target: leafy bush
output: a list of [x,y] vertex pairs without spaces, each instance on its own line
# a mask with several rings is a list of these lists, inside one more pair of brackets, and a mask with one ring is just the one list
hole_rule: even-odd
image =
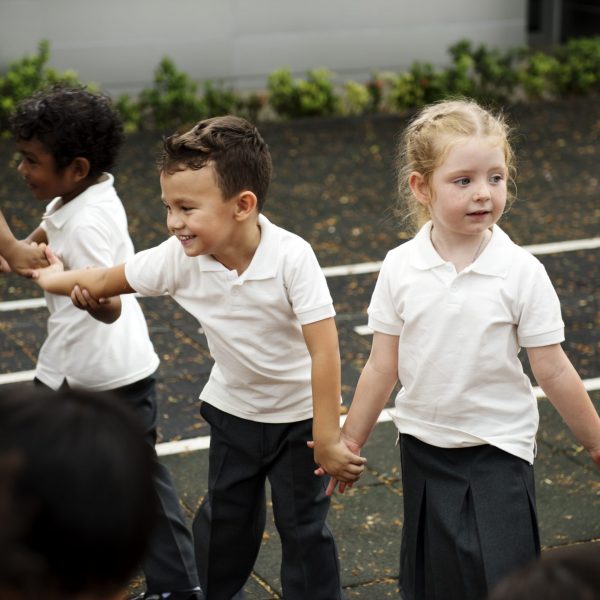
[[572,39],[556,49],[556,58],[561,68],[557,70],[556,83],[559,95],[580,94],[586,94],[600,89],[600,37]]
[[392,72],[386,71],[384,72],[377,72],[372,75],[370,80],[367,82],[366,87],[370,97],[370,101],[368,107],[368,112],[376,113],[379,112],[388,112],[391,110],[396,110],[394,106],[394,101],[391,94],[398,76]]
[[449,53],[453,59],[454,65],[449,71],[455,69],[460,76],[457,80],[458,85],[454,93],[460,93],[474,97],[486,103],[503,103],[508,102],[514,98],[516,88],[519,83],[519,66],[525,53],[524,49],[518,48],[509,50],[504,53],[496,49],[490,49],[482,44],[474,49],[469,40],[462,40],[449,48]]
[[368,111],[372,101],[371,99],[371,95],[366,85],[353,81],[347,81],[344,85],[343,110],[345,114],[362,114]]
[[42,40],[38,45],[36,54],[26,56],[10,64],[6,73],[0,79],[0,132],[4,134],[8,132],[8,119],[18,103],[32,94],[39,89],[60,82],[72,85],[79,85],[77,74],[73,71],[60,72],[46,66],[49,59],[49,44],[48,40]]
[[322,68],[309,71],[305,80],[295,81],[288,69],[279,69],[269,75],[267,85],[269,96],[269,102],[272,108],[282,117],[291,118],[311,116],[325,116],[334,114],[338,111],[339,100],[335,93],[331,78],[331,71]]
[[447,78],[444,72],[436,69],[429,63],[414,62],[409,71],[400,73],[392,83],[390,98],[393,108],[400,111],[421,106],[442,99],[450,93],[447,87]]
[[169,132],[194,123],[207,115],[206,106],[197,93],[197,84],[191,80],[187,74],[178,70],[170,58],[164,57],[155,71],[153,87],[140,91],[138,104],[139,112],[139,126],[143,129],[154,129],[164,132]]
[[250,94],[245,97],[239,94],[232,89],[225,88],[221,85],[208,81],[204,83],[204,93],[203,100],[205,107],[207,116],[218,116],[228,114],[232,114],[243,117],[252,122],[257,120],[259,111],[262,109],[266,102],[266,98],[256,93]]
[[[503,51],[488,48],[482,44],[476,47],[468,40],[461,40],[449,48],[451,64],[440,70],[429,63],[414,62],[407,71],[374,73],[365,85],[352,80],[344,83],[340,95],[336,94],[330,71],[324,68],[308,71],[304,79],[295,80],[288,69],[279,69],[268,75],[267,92],[242,95],[218,83],[206,82],[200,95],[196,83],[186,74],[178,70],[171,59],[164,57],[155,71],[153,85],[141,91],[137,97],[122,95],[115,101],[129,133],[139,128],[167,132],[191,125],[202,118],[224,114],[236,114],[255,122],[264,108],[269,107],[282,118],[291,118],[410,110],[450,96],[468,96],[487,103],[507,104],[526,99],[552,98],[600,92],[600,37],[573,39],[549,52],[530,51],[520,48]],[[59,72],[47,66],[50,45],[44,40],[38,44],[37,53],[11,63],[6,73],[0,77],[0,135],[5,135],[8,129],[8,120],[17,103],[38,89],[57,82],[81,86],[74,71]]]
[[126,133],[132,133],[136,131],[140,128],[141,115],[138,101],[127,94],[121,94],[115,102],[115,106],[120,114],[124,127]]
[[546,97],[551,97],[556,91],[556,85],[560,69],[560,63],[555,57],[541,52],[535,52],[528,56],[523,66],[518,73],[518,79],[526,97],[530,99],[540,99]]

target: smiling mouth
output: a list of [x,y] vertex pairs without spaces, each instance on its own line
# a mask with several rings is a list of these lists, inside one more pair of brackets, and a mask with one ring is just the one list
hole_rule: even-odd
[[488,214],[489,214],[490,211],[476,211],[468,213],[467,212],[468,216],[482,216]]
[[197,236],[193,235],[177,235],[178,239],[182,242],[188,241],[195,238]]

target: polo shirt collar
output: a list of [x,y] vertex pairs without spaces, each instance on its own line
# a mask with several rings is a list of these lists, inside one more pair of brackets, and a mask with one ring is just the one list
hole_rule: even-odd
[[[492,276],[505,277],[508,273],[512,259],[510,249],[514,244],[502,229],[495,224],[492,229],[492,236],[482,253],[475,262],[465,268],[463,272],[473,271],[480,274]],[[433,269],[446,263],[439,255],[433,246],[430,236],[432,224],[429,220],[418,232],[414,238],[414,250],[411,257],[411,266],[421,270]]]
[[[257,280],[275,277],[277,272],[277,258],[279,255],[279,248],[280,242],[276,227],[261,213],[258,217],[258,221],[261,231],[261,235],[259,244],[249,265],[240,277],[240,282],[247,280]],[[229,271],[226,267],[209,255],[201,255],[198,257],[199,263],[199,267],[201,271],[219,271],[224,270]]]
[[105,189],[113,186],[114,178],[110,173],[103,173],[107,178],[90,186],[80,194],[64,205],[61,197],[57,197],[50,201],[42,218],[43,221],[50,223],[57,229],[61,229],[75,214],[81,210],[83,204],[87,205],[97,198],[102,198],[104,193]]
[[508,275],[513,258],[511,250],[515,246],[507,234],[498,226],[494,225],[492,229],[492,236],[489,242],[481,254],[467,269],[484,275],[504,277]]
[[432,226],[432,222],[428,221],[417,233],[413,239],[414,243],[414,247],[411,258],[411,265],[420,270],[428,270],[446,264],[445,260],[441,258],[433,246],[430,238]]

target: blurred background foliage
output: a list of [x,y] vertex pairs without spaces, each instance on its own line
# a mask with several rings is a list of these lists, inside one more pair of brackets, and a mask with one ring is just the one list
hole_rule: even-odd
[[[155,70],[152,85],[134,96],[125,94],[114,99],[129,133],[142,130],[168,132],[187,127],[201,119],[222,114],[237,114],[253,122],[266,120],[404,112],[444,98],[459,96],[471,97],[491,107],[599,93],[600,89],[600,37],[572,39],[545,52],[517,48],[502,52],[482,45],[474,46],[469,40],[461,40],[448,49],[450,63],[441,69],[429,63],[416,62],[403,72],[373,72],[368,81],[339,81],[336,74],[325,68],[312,69],[302,77],[296,77],[286,68],[278,69],[268,76],[265,88],[262,92],[240,92],[219,82],[207,81],[200,85],[179,69],[169,57],[164,57]],[[36,52],[12,63],[0,77],[0,134],[7,136],[8,119],[18,102],[40,88],[58,82],[83,85],[97,90],[98,86],[80,81],[74,71],[60,72],[48,66],[50,49],[48,41],[42,39]]]

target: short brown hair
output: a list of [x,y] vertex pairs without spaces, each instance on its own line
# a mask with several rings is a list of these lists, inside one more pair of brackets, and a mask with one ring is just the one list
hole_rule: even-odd
[[256,194],[258,210],[262,210],[267,194],[272,172],[272,163],[268,146],[255,126],[242,118],[229,115],[202,120],[186,133],[172,135],[164,140],[163,151],[158,163],[161,172],[169,174],[186,169],[198,170],[210,164],[214,168],[217,178],[217,184],[226,201],[245,189]]

